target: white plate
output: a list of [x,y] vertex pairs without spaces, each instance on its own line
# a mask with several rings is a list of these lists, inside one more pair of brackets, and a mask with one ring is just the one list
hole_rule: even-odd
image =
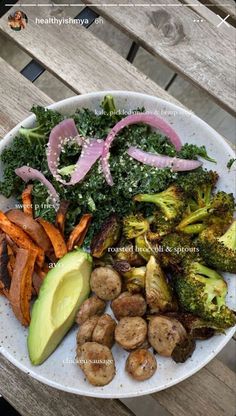
[[[94,387],[85,381],[83,373],[73,361],[75,356],[75,340],[76,328],[72,329],[49,359],[40,366],[32,366],[28,357],[26,342],[27,332],[15,318],[8,303],[4,298],[0,296],[0,350],[5,357],[23,371],[42,382],[62,390],[82,395],[106,398],[116,398],[137,396],[151,393],[165,389],[178,383],[195,373],[216,356],[234,334],[234,328],[227,330],[225,335],[218,335],[206,341],[199,341],[192,357],[183,364],[177,364],[171,359],[157,356],[158,370],[152,378],[144,382],[136,382],[131,379],[124,370],[125,360],[128,354],[117,346],[113,347],[113,352],[115,357],[117,372],[116,376],[110,384],[104,387]],[[183,143],[187,142],[206,146],[210,155],[218,161],[217,165],[204,161],[204,167],[217,170],[220,176],[219,188],[228,192],[235,192],[235,168],[228,171],[226,165],[229,159],[235,156],[234,152],[221,136],[204,122],[194,115],[174,105],[160,99],[143,94],[119,91],[109,91],[113,95],[118,109],[127,111],[144,106],[146,111],[155,112],[164,118],[167,122],[171,123],[181,138]],[[98,112],[101,99],[109,92],[105,91],[69,98],[54,104],[48,107],[58,110],[64,114],[72,114],[78,108],[87,107]],[[30,116],[11,131],[0,143],[0,151],[11,142],[21,125],[28,127],[33,125],[35,117]],[[228,304],[231,308],[235,304],[236,292],[236,280],[225,274],[228,285]],[[6,209],[12,206],[12,201],[8,201],[1,196],[0,201],[1,209]]]

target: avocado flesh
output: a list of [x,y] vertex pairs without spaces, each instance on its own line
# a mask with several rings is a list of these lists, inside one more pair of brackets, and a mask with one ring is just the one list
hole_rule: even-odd
[[68,331],[74,323],[76,313],[83,301],[89,296],[90,290],[90,286],[89,281],[92,268],[92,259],[89,254],[81,250],[76,250],[67,254],[59,260],[55,267],[51,269],[45,278],[39,292],[39,296],[33,305],[28,336],[28,349],[31,362],[35,365],[42,364],[55,349]]

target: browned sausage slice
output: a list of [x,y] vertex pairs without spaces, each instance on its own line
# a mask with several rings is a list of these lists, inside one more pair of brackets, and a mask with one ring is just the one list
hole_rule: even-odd
[[10,209],[6,214],[7,218],[13,223],[17,225],[27,233],[37,245],[45,251],[49,251],[51,247],[51,243],[49,239],[42,226],[35,220],[34,220],[30,214],[27,214],[20,210],[16,209]]
[[112,300],[116,298],[121,292],[122,283],[120,275],[111,267],[98,267],[93,270],[91,277],[90,283],[91,287],[91,290],[100,298],[104,300]]
[[157,368],[157,363],[154,354],[149,351],[145,349],[138,349],[136,350],[131,352],[128,357],[126,362],[126,366],[125,368],[132,378],[139,381],[143,381],[148,379],[153,376]]
[[86,377],[91,384],[95,386],[102,386],[106,385],[111,382],[115,375],[116,370],[115,367],[115,362],[111,350],[106,346],[99,344],[95,342],[88,342],[77,348],[77,362],[80,367],[83,371]]
[[77,345],[82,345],[86,342],[88,342],[92,341],[92,337],[95,326],[96,326],[99,319],[99,317],[98,315],[94,315],[87,319],[79,328],[76,339],[77,339]]
[[106,305],[104,301],[100,299],[96,296],[92,296],[84,301],[81,306],[77,314],[76,318],[76,322],[80,325],[84,323],[87,319],[94,315],[102,315],[105,309]]
[[147,334],[147,323],[143,318],[139,317],[123,317],[119,322],[116,327],[115,332],[115,341],[123,348],[127,350],[132,350],[137,348],[141,346],[144,342],[146,338]]
[[112,301],[111,306],[113,312],[116,318],[116,319],[120,320],[123,317],[129,317],[142,316],[145,314],[146,310],[146,304],[145,300],[141,294],[132,294],[129,292],[122,292],[119,297]]
[[149,323],[148,330],[148,338],[151,345],[158,354],[168,357],[170,357],[176,345],[181,342],[186,338],[187,334],[185,329],[179,321],[173,318],[168,317],[164,316],[156,316],[151,318]]
[[116,325],[116,323],[114,319],[109,315],[105,314],[100,317],[99,318],[93,332],[92,337],[92,341],[105,345],[109,348],[111,348],[114,342],[114,333]]

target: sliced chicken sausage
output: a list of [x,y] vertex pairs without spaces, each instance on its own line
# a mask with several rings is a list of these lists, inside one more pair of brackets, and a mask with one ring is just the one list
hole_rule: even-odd
[[145,349],[138,349],[136,350],[131,352],[128,357],[126,362],[126,366],[125,368],[129,375],[136,380],[141,381],[147,380],[148,379],[153,376],[157,368],[157,363],[154,354],[149,351]]
[[92,337],[92,341],[105,345],[109,348],[111,348],[114,343],[114,333],[116,325],[116,321],[109,315],[105,314],[100,317],[99,318],[93,332]]
[[77,314],[76,318],[76,322],[80,325],[84,323],[87,319],[94,315],[102,315],[105,309],[106,305],[104,301],[100,299],[96,296],[92,296],[84,301],[81,306]]
[[115,375],[116,370],[115,367],[115,362],[111,351],[108,347],[95,342],[87,342],[81,346],[77,347],[77,362],[80,367],[83,371],[86,377],[91,384],[95,386],[102,386],[106,385],[111,382]]
[[144,342],[146,338],[147,334],[147,324],[145,320],[140,317],[123,317],[119,322],[116,327],[115,332],[115,341],[123,348],[127,350],[132,350],[137,348],[141,346]]
[[116,299],[112,301],[111,306],[113,312],[117,320],[119,320],[124,317],[129,317],[142,316],[145,314],[146,310],[146,304],[145,300],[141,294],[132,294],[128,292],[122,292]]
[[99,317],[98,315],[94,315],[89,318],[81,325],[80,324],[79,331],[78,329],[76,340],[77,338],[77,345],[82,345],[86,342],[88,342],[92,341],[92,337],[94,329],[96,326],[99,319]]
[[163,356],[170,357],[176,345],[181,342],[186,338],[187,334],[185,329],[181,323],[176,319],[164,316],[156,316],[151,318],[149,323],[148,330],[148,338],[151,345],[157,353]]
[[121,292],[122,283],[120,275],[116,271],[110,267],[98,267],[93,270],[91,277],[90,283],[91,287],[91,290],[100,298],[104,300],[112,300],[118,297]]

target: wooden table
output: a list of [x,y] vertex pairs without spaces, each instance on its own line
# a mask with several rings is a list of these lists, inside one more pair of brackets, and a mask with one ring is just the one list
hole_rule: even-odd
[[[105,7],[103,0],[96,0],[96,6],[90,6],[94,16],[101,16],[129,35],[133,42],[129,57],[130,62],[139,45],[161,59],[173,69],[209,95],[213,100],[230,113],[235,115],[234,52],[235,30],[231,24],[227,25],[219,19],[231,14],[230,24],[235,22],[234,1],[227,0],[227,5],[212,9],[207,8],[195,0],[181,2],[169,0],[155,2],[127,1],[118,7],[112,2]],[[207,414],[209,416],[233,416],[235,412],[235,373],[216,358],[203,369],[187,380],[165,391],[136,399],[108,400],[88,398],[61,392],[42,384],[23,373],[1,356],[0,361],[0,393],[24,416],[38,416],[117,415],[121,416],[149,414],[157,413],[161,416],[198,416]],[[44,67],[69,87],[74,92],[79,94],[94,91],[111,89],[122,90],[131,90],[149,93],[178,104],[182,105],[167,92],[138,70],[134,66],[100,40],[95,37],[92,32],[78,25],[36,25],[35,18],[62,17],[67,15],[67,7],[59,5],[38,7],[27,5],[22,8],[30,20],[26,29],[19,32],[12,31],[7,25],[7,13],[0,20],[0,30],[30,55],[43,72]],[[12,127],[27,116],[33,103],[47,105],[53,101],[22,75],[0,58],[1,83],[0,88],[0,136],[4,136]],[[74,5],[74,16],[84,12],[84,7]],[[11,10],[20,9],[19,3]],[[23,1],[28,4],[33,1]]]

